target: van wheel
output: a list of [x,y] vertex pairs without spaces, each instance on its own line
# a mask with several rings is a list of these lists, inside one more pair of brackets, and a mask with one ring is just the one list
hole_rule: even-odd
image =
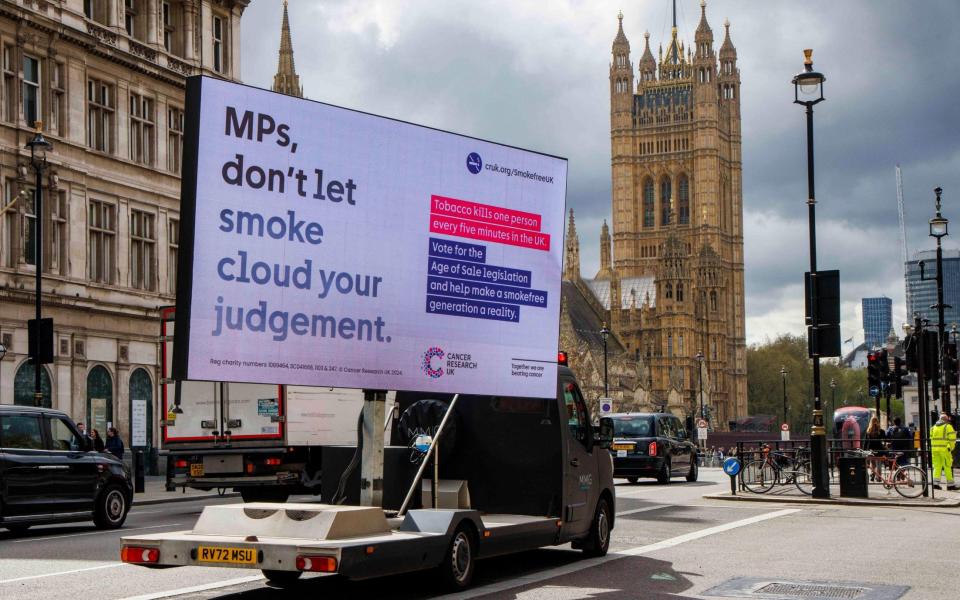
[[95,501],[94,520],[96,527],[103,529],[116,529],[122,526],[129,510],[128,499],[123,490],[118,484],[108,484],[101,492]]
[[455,532],[449,546],[443,561],[439,567],[441,579],[445,588],[450,591],[459,591],[468,588],[472,580],[475,568],[475,544],[472,533],[466,525],[460,525]]
[[298,571],[261,570],[263,575],[267,579],[268,583],[276,587],[286,587],[292,585],[300,579],[302,572]]
[[601,498],[598,503],[588,536],[584,541],[582,548],[584,555],[588,557],[598,557],[606,555],[608,551],[610,542],[610,511],[607,499]]
[[671,466],[669,460],[665,460],[662,465],[657,475],[657,482],[662,485],[670,484],[671,472]]
[[286,503],[291,493],[286,489],[281,487],[265,487],[243,487],[239,489],[242,499],[245,503],[260,502]]
[[698,478],[698,468],[696,455],[691,458],[691,464],[690,469],[686,477],[686,481],[691,482],[696,482]]
[[635,484],[637,483],[639,478],[637,477],[626,477],[627,481],[631,484]]

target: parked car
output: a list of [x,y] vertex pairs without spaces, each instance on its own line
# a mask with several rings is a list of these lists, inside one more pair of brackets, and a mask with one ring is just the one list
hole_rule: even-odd
[[610,451],[613,457],[615,478],[625,478],[631,483],[636,483],[640,477],[656,478],[660,484],[668,484],[671,477],[684,476],[687,481],[694,482],[698,476],[697,451],[681,421],[675,415],[664,413],[625,413],[610,415],[614,425],[614,441]]
[[56,410],[10,405],[0,405],[0,526],[16,533],[24,532],[33,525],[87,520],[92,519],[97,527],[106,529],[119,528],[125,521],[133,496],[133,487],[129,471],[120,460],[110,454],[94,451],[90,439],[80,435],[73,421],[64,413]]

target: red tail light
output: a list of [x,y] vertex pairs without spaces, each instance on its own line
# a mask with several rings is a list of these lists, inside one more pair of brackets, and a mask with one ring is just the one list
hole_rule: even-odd
[[301,555],[296,557],[296,568],[300,571],[323,572],[329,573],[337,571],[337,561],[335,557],[321,556]]
[[657,445],[656,441],[654,441],[649,443],[648,450],[648,455],[653,457],[657,456]]
[[183,459],[179,459],[175,461],[175,467],[178,468],[187,468],[188,466],[188,461]]
[[130,546],[123,546],[120,553],[121,561],[125,563],[146,564],[153,564],[159,562],[160,554],[159,549],[155,548],[151,548]]
[[568,357],[566,352],[564,351],[559,351],[558,354],[558,364],[560,365],[567,366],[568,364]]
[[280,458],[272,457],[273,458],[268,458],[265,460],[265,464],[269,466],[278,466],[282,463]]

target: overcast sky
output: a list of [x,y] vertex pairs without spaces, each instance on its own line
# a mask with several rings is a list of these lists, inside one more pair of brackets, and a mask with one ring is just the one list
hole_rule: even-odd
[[[815,108],[818,268],[841,270],[843,337],[863,341],[859,299],[882,294],[894,300],[894,322],[899,331],[905,312],[894,168],[902,165],[908,251],[932,247],[926,223],[933,214],[933,187],[944,187],[945,215],[956,223],[944,246],[960,248],[960,76],[958,72],[960,1],[830,0],[744,2],[740,0],[708,0],[707,15],[719,49],[725,18],[729,18],[742,80],[743,158],[747,337],[750,344],[803,330],[802,278],[808,262],[804,112],[793,101],[792,76],[802,68],[802,48],[813,47],[815,67],[826,75],[825,101]],[[592,277],[599,267],[599,227],[611,210],[608,73],[618,10],[622,10],[634,66],[643,52],[643,31],[649,30],[653,47],[670,39],[670,0],[558,0],[527,2],[516,0],[291,0],[289,9],[297,70],[309,98],[562,156],[569,158],[568,205],[574,209],[580,238],[583,276]],[[242,20],[243,81],[268,88],[276,71],[282,1],[253,0]],[[700,15],[699,0],[677,0],[679,33],[689,46]]]

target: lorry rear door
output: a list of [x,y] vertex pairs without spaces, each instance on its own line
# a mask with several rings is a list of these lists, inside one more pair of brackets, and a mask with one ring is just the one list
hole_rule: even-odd
[[[564,510],[565,532],[575,536],[584,533],[589,529],[598,495],[598,468],[592,445],[592,429],[589,413],[580,391],[572,378],[560,376],[558,396],[562,402],[564,413],[562,417],[568,426],[561,428],[565,439],[564,488]],[[605,451],[597,447],[596,451]]]
[[281,387],[276,385],[258,384],[224,383],[225,392],[222,405],[222,436],[230,440],[283,440],[284,411]]

